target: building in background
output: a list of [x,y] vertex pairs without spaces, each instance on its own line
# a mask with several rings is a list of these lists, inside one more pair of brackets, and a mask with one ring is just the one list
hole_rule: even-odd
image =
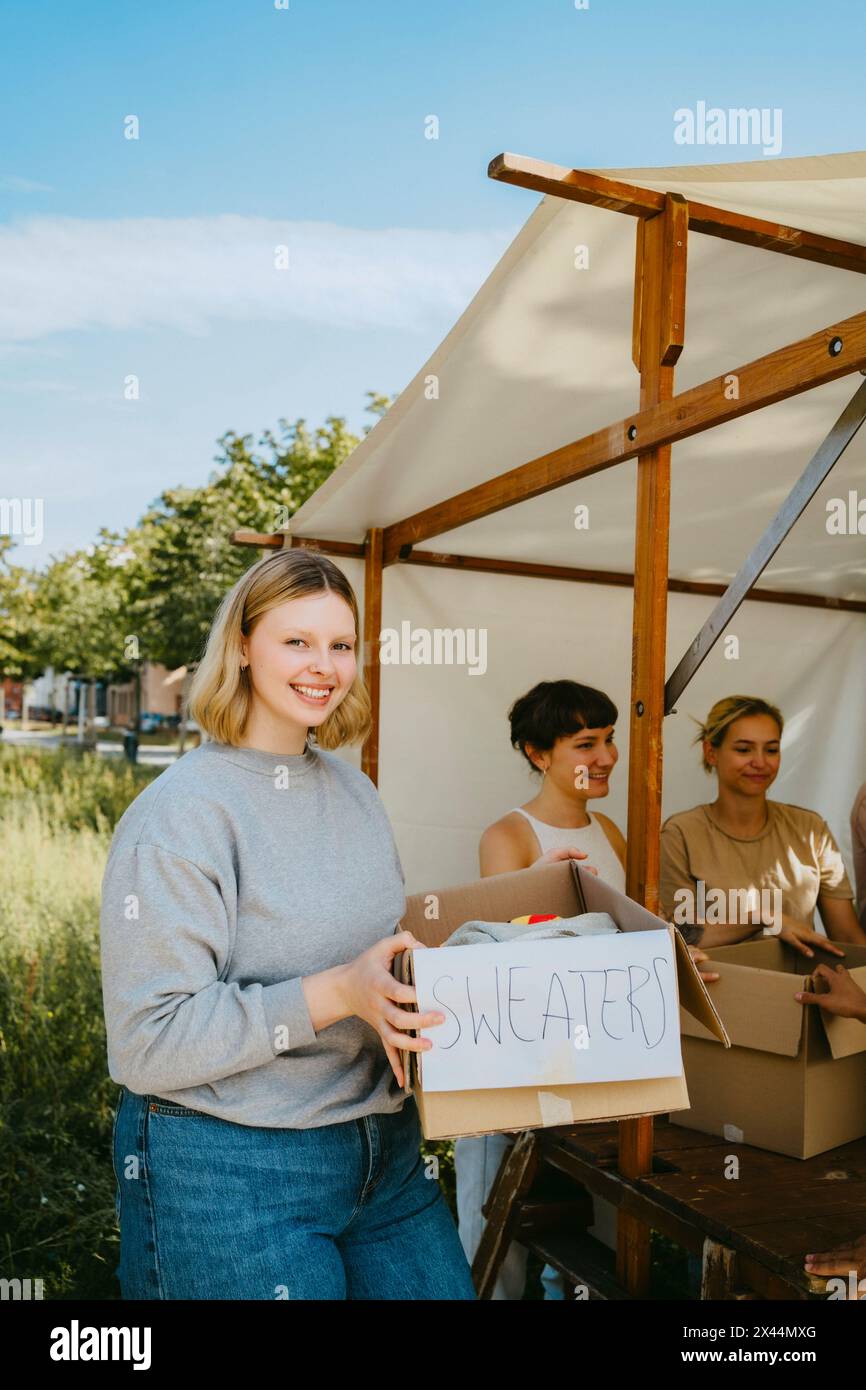
[[[141,717],[157,724],[168,722],[177,722],[181,716],[182,700],[186,690],[187,667],[183,666],[171,671],[159,663],[144,662],[141,669]],[[131,680],[122,684],[108,685],[106,714],[110,725],[128,727],[135,715],[135,681]]]
[[1,677],[0,682],[0,718],[21,718],[24,689],[22,682],[9,677]]
[[[26,707],[26,718],[59,722],[65,714],[68,721],[78,720],[80,693],[83,698],[86,722],[95,721],[106,726],[128,727],[135,716],[135,680],[118,683],[82,680],[70,672],[56,672],[49,666],[40,676],[23,685],[8,678],[1,683],[6,712],[22,717]],[[155,727],[175,723],[180,719],[182,702],[187,690],[189,674],[186,665],[171,671],[159,663],[143,662],[141,670],[141,716]]]

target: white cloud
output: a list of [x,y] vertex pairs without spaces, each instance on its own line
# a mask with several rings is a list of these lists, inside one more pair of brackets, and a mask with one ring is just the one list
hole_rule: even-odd
[[44,192],[54,192],[53,188],[43,183],[12,175],[0,177],[0,188],[5,191],[25,193]]
[[[213,218],[88,220],[65,217],[33,217],[0,227],[0,343],[16,343],[67,330],[166,328],[203,336],[217,320],[305,321],[350,328],[378,327],[423,329],[459,314],[491,269],[514,232],[460,232],[402,229],[355,229],[330,223],[288,222],[224,214]],[[288,246],[289,269],[275,269],[275,248]]]

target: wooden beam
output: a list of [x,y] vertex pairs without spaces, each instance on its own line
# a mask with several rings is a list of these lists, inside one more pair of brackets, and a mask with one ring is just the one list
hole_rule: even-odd
[[635,368],[640,371],[641,308],[642,300],[643,274],[644,239],[645,220],[639,219],[636,224],[635,265],[633,296],[632,337],[632,358]]
[[[423,567],[442,568],[617,587],[634,587],[634,572],[601,570],[414,549],[404,563]],[[798,591],[773,590],[755,587],[748,591],[746,600],[847,612],[866,613],[866,600],[852,600]],[[686,580],[668,577],[668,592],[714,597],[723,596],[728,586],[718,582]],[[327,542],[319,542],[322,548],[327,549]]]
[[[658,913],[662,778],[662,739],[667,611],[670,495],[670,444],[664,444],[638,456],[637,478],[628,797],[626,892],[653,913]],[[683,206],[668,196],[664,212],[646,222],[640,256],[640,406],[642,411],[673,398],[674,365],[683,344],[687,243]],[[645,1295],[650,1283],[650,1229],[626,1213],[618,1214],[617,1275],[631,1294]],[[652,1171],[653,1135],[652,1116],[620,1122],[618,1134],[618,1169],[633,1179]]]
[[655,216],[664,210],[664,194],[644,187],[587,171],[567,168],[549,162],[511,153],[502,153],[491,159],[488,168],[488,178],[542,193],[643,218]]
[[[641,218],[651,217],[663,211],[665,194],[587,171],[573,169],[505,152],[495,157],[489,165],[488,174],[491,179],[569,200],[605,208]],[[688,199],[689,224],[692,230],[723,239],[858,273],[866,273],[866,246],[745,215]]]
[[[424,567],[443,568],[618,587],[633,587],[633,572],[610,571],[414,549],[404,563]],[[850,612],[866,613],[866,600],[851,600],[804,592],[751,588],[745,600]],[[727,584],[668,578],[668,592],[718,597],[726,592]],[[230,538],[236,544],[282,548],[284,533],[260,534],[236,530]],[[328,554],[343,555],[349,543],[324,539],[293,537],[293,546],[308,548]],[[352,554],[364,558],[364,543],[351,543]]]
[[230,539],[235,544],[262,548],[281,549],[285,547],[300,547],[323,551],[329,554],[361,558],[365,557],[365,546],[363,542],[351,542],[294,537],[285,532],[261,533],[243,529],[232,532]]
[[702,1260],[701,1292],[700,1297],[702,1301],[717,1300],[734,1300],[737,1296],[738,1275],[736,1251],[705,1236]]
[[866,367],[866,312],[861,312],[692,388],[670,399],[665,399],[588,436],[539,457],[385,528],[384,564],[395,563],[402,548],[476,520],[659,447],[663,447]]
[[681,354],[684,342],[686,301],[687,251],[689,222],[688,203],[680,194],[666,194],[664,218],[662,279],[661,290],[660,361],[663,366],[673,366]]
[[370,731],[362,747],[362,770],[378,786],[379,735],[380,731],[380,637],[382,621],[382,553],[383,533],[381,528],[371,528],[366,537],[363,628],[364,674],[372,705],[372,723]]
[[482,1213],[487,1218],[471,1267],[472,1277],[479,1301],[491,1299],[499,1271],[515,1234],[522,1200],[531,1188],[538,1170],[538,1147],[537,1132],[530,1130],[517,1132],[512,1148],[504,1154],[490,1191],[483,1204]]
[[260,548],[283,549],[283,533],[261,533],[246,529],[238,529],[231,533],[230,539],[233,544]]
[[[627,893],[655,914],[659,903],[659,847],[662,789],[662,727],[664,712],[665,643],[667,615],[670,494],[670,444],[666,444],[638,457],[637,479],[629,764]],[[646,223],[643,262],[640,404],[643,411],[673,397],[674,367],[665,361],[670,346],[672,317],[685,294],[686,252],[679,213],[669,204],[664,214]]]

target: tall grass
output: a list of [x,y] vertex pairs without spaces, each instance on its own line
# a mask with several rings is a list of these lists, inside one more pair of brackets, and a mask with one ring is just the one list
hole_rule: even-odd
[[0,815],[5,819],[15,806],[30,805],[43,813],[47,828],[88,829],[110,834],[120,816],[137,794],[160,771],[131,764],[124,759],[109,759],[68,746],[38,752],[0,743]]
[[99,961],[99,898],[104,865],[114,823],[154,772],[64,750],[33,752],[0,746],[0,844],[3,868],[0,874],[0,1271],[5,1278],[43,1279],[44,1298],[114,1298],[119,1292],[114,1276],[118,1237],[114,1219],[114,1182],[110,1153],[110,1133],[117,1088],[107,1075]]

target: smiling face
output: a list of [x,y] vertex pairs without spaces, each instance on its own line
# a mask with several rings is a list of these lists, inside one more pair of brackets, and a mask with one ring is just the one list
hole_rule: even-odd
[[604,797],[608,794],[610,776],[618,759],[618,751],[614,742],[614,725],[601,728],[583,729],[555,740],[552,750],[546,751],[535,750],[527,745],[527,750],[535,766],[539,767],[558,789],[567,794],[590,798]]
[[282,603],[264,613],[241,644],[254,694],[250,721],[276,728],[306,729],[319,727],[349,692],[357,674],[356,631],[352,611],[344,599],[330,591],[324,591]]
[[704,740],[704,752],[706,759],[717,771],[720,787],[744,796],[757,797],[763,796],[778,774],[781,756],[779,727],[773,718],[764,714],[757,714],[735,719],[727,729],[720,748],[714,748],[708,741]]

